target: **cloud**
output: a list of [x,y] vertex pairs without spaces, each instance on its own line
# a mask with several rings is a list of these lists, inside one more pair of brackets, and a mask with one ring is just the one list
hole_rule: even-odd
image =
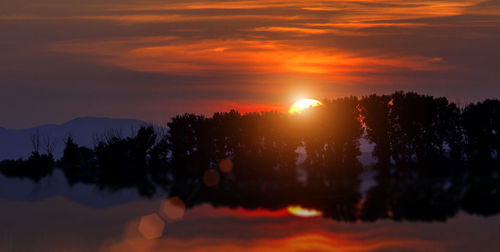
[[[3,100],[9,103],[0,113],[4,126],[27,124],[27,118],[54,118],[64,115],[68,117],[53,122],[68,120],[70,115],[106,115],[117,115],[152,120],[166,120],[163,116],[192,111],[211,113],[211,109],[226,110],[236,107],[246,111],[269,108],[287,107],[293,97],[308,95],[319,98],[330,98],[342,95],[362,95],[373,92],[392,92],[396,90],[410,90],[436,95],[476,99],[498,95],[497,87],[500,74],[497,70],[500,57],[500,6],[497,1],[475,0],[412,0],[408,1],[384,0],[332,0],[322,1],[256,0],[190,0],[186,1],[92,0],[88,1],[64,0],[14,0],[2,5],[0,13],[0,31],[3,35],[0,50],[0,72]],[[69,102],[68,106],[57,106],[59,101]],[[43,97],[38,95],[38,89],[46,90]],[[12,114],[10,107],[15,107],[16,112]],[[14,98],[15,94],[29,94]]]
[[[442,0],[436,1],[414,0],[402,2],[393,0],[377,1],[368,0],[354,1],[342,1],[338,0],[326,1],[315,0],[306,2],[282,0],[270,0],[248,1],[243,0],[223,1],[169,1],[168,3],[156,1],[95,1],[84,3],[75,3],[71,1],[60,2],[55,0],[44,4],[30,1],[24,5],[14,5],[6,7],[9,14],[0,15],[0,20],[47,19],[104,20],[128,24],[145,23],[178,22],[188,22],[219,19],[231,19],[236,21],[265,19],[270,21],[277,20],[299,21],[294,23],[300,26],[300,20],[313,19],[320,21],[326,26],[337,26],[349,29],[355,24],[356,28],[365,27],[374,22],[392,21],[403,22],[408,19],[431,18],[453,16],[467,14],[490,15],[498,15],[500,10],[491,7],[497,7],[492,1],[478,0]],[[33,7],[37,7],[37,12],[33,11]]]
[[112,65],[135,71],[144,72],[207,76],[224,73],[255,74],[286,74],[303,73],[317,75],[327,78],[347,81],[356,79],[355,74],[361,72],[375,72],[386,73],[399,69],[406,69],[414,71],[436,71],[448,69],[438,57],[405,56],[386,54],[378,54],[371,52],[350,52],[332,48],[318,48],[301,44],[284,43],[283,41],[242,39],[204,40],[186,41],[178,38],[154,37],[144,38],[93,42],[95,41],[66,42],[53,45],[51,49],[55,51],[90,56],[98,63]]

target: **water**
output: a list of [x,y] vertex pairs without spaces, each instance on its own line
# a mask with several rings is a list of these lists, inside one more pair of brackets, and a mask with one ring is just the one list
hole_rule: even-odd
[[380,220],[376,222],[364,222],[348,223],[320,217],[302,218],[290,214],[284,209],[271,210],[216,207],[206,203],[185,209],[180,218],[172,219],[167,216],[169,210],[161,207],[165,202],[165,198],[161,197],[150,199],[141,198],[134,189],[112,192],[98,190],[91,185],[78,184],[70,188],[60,172],[56,172],[51,176],[45,178],[37,184],[28,180],[0,177],[0,206],[2,210],[0,217],[0,251],[192,251],[397,251],[496,251],[500,244],[500,216],[481,217],[460,213],[445,222],[397,222],[390,220]]

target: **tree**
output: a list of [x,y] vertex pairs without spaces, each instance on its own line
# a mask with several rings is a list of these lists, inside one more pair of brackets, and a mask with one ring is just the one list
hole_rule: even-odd
[[95,148],[95,153],[98,165],[98,184],[100,188],[108,188],[112,190],[118,190],[122,188],[132,187],[136,187],[141,194],[147,196],[152,196],[156,190],[148,177],[147,161],[149,153],[156,141],[156,135],[152,127],[141,127],[135,137],[122,138],[114,136],[107,137],[105,141],[100,141]]
[[97,183],[99,174],[98,175],[96,158],[93,150],[86,147],[81,147],[76,144],[71,136],[66,139],[65,144],[66,144],[63,155],[61,159],[61,167],[70,185],[80,182],[87,183]]
[[465,141],[465,155],[468,162],[464,185],[467,185],[462,201],[462,206],[467,212],[486,216],[495,214],[500,211],[500,179],[498,175],[500,172],[500,100],[486,100],[485,101],[470,105],[465,108],[462,115],[462,126],[464,131]]

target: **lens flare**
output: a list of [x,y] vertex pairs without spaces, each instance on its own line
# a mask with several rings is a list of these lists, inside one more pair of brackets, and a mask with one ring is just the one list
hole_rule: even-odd
[[295,216],[306,218],[313,217],[322,216],[323,213],[320,211],[314,209],[310,209],[304,208],[300,206],[289,206],[287,209],[289,213]]
[[323,105],[320,101],[313,99],[302,99],[298,101],[291,106],[288,112],[291,114],[297,113],[301,113],[305,110],[311,107],[314,107]]

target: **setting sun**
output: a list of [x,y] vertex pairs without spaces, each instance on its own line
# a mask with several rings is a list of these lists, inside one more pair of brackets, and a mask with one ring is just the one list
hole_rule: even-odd
[[315,107],[318,106],[323,105],[320,101],[313,99],[302,99],[298,101],[291,106],[288,112],[291,114],[297,113],[301,113],[305,110],[311,107]]
[[287,209],[289,213],[295,216],[306,218],[310,217],[314,217],[321,216],[323,213],[320,211],[314,209],[310,209],[304,208],[300,206],[289,206]]

